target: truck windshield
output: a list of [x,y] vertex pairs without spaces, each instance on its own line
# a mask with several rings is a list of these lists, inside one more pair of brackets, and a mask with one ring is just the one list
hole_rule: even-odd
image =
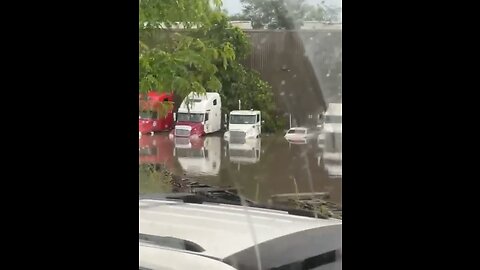
[[157,117],[157,112],[155,111],[150,111],[146,110],[144,111],[140,111],[139,114],[140,118],[145,119],[156,119]]
[[178,113],[178,114],[177,120],[180,121],[199,122],[203,122],[204,118],[204,114],[202,113]]
[[325,119],[325,123],[341,124],[342,122],[342,116],[340,115],[326,115]]
[[256,123],[256,116],[254,115],[231,115],[230,118],[230,123],[233,124],[252,124]]

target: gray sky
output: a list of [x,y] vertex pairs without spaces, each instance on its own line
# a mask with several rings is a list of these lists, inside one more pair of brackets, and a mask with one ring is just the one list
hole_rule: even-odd
[[[242,4],[241,6],[240,0],[222,0],[223,2],[223,6],[231,15],[235,14],[240,13],[242,9]],[[325,4],[332,7],[342,7],[342,0],[324,0]],[[318,4],[322,2],[323,0],[306,0],[307,3],[312,4]]]

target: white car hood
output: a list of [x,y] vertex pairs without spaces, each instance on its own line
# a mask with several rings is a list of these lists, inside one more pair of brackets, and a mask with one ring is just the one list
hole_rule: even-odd
[[326,252],[341,249],[341,221],[334,219],[316,219],[307,217],[291,215],[283,211],[269,210],[247,207],[216,204],[194,204],[165,200],[140,200],[139,208],[140,212],[140,233],[145,234],[173,237],[190,241],[199,245],[206,250],[202,254],[231,262],[240,261],[244,264],[250,261],[251,265],[243,265],[247,268],[256,267],[255,252],[254,248],[256,242],[261,253],[262,267],[276,267]]
[[227,264],[217,260],[187,252],[178,251],[174,249],[162,248],[141,244],[139,244],[139,266],[145,268],[155,270],[188,270],[192,269],[207,270],[234,270],[234,268]]

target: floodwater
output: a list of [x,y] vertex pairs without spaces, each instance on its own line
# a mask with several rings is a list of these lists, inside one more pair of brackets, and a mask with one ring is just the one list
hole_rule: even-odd
[[[195,139],[183,138],[176,138],[170,139],[167,134],[145,135],[139,139],[139,164],[153,164],[165,166],[171,173],[216,187],[233,187],[247,199],[261,203],[266,203],[275,195],[293,193],[326,192],[329,196],[328,200],[341,206],[342,199],[341,134],[324,138],[315,137],[305,142],[291,143],[284,138],[283,134],[275,135],[262,134],[261,138],[247,141],[230,143],[223,139],[223,134],[214,134]],[[140,194],[168,192],[168,187],[158,182],[152,182],[149,177],[144,174],[140,174]]]

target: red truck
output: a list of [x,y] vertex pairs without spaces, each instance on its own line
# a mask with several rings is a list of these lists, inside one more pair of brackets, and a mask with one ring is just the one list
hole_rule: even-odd
[[159,93],[155,91],[150,91],[147,95],[139,94],[139,103],[139,132],[142,134],[153,134],[154,132],[167,131],[172,130],[174,125],[173,112],[174,108],[173,97],[173,93]]

